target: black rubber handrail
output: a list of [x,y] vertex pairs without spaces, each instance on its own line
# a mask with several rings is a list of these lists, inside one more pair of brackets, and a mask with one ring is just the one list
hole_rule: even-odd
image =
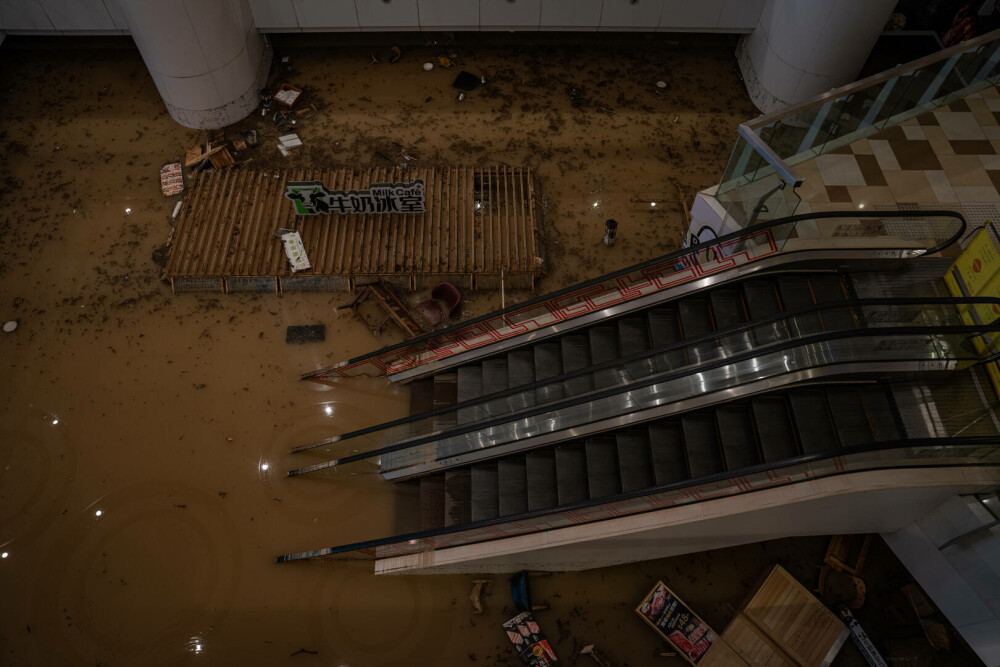
[[[978,335],[983,333],[1000,331],[1000,318],[988,325],[979,325],[920,327],[889,327],[828,332],[783,342],[765,348],[768,354],[789,349],[852,337],[960,334]],[[752,349],[739,354],[676,372],[651,376],[635,383],[589,393],[562,401],[535,407],[516,413],[519,420],[628,392],[655,384],[672,381],[692,374],[733,364],[760,356],[760,350]],[[326,469],[396,452],[439,441],[447,437],[452,437],[508,423],[512,420],[512,414],[489,420],[469,424],[452,430],[425,436],[373,450],[330,460],[321,465]],[[298,476],[314,466],[306,466],[287,472],[287,476]],[[893,359],[897,362],[927,361],[925,357]],[[976,364],[990,360],[977,359]]]
[[[558,514],[680,489],[707,484],[728,479],[836,457],[847,457],[855,454],[922,447],[955,447],[986,446],[1000,449],[1000,436],[970,436],[962,437],[902,439],[851,446],[809,454],[803,454],[783,460],[681,481],[529,512],[434,529],[421,531],[316,550],[328,555],[423,539],[508,523],[528,520],[552,514]],[[942,457],[927,457],[928,465],[904,466],[908,468],[949,467],[963,467],[969,464],[934,465],[933,461]],[[822,478],[871,470],[894,469],[898,466],[874,466],[860,470],[845,471],[823,476]],[[277,563],[303,559],[305,557],[291,558],[292,554],[278,557]],[[621,516],[632,516],[660,510],[660,508],[650,508]],[[544,532],[547,527],[518,533],[518,536]],[[785,486],[821,478],[819,477],[795,481],[775,486]],[[572,525],[584,525],[608,519],[604,517]],[[502,538],[471,540],[468,544],[487,542]],[[1000,465],[999,461],[977,464],[995,466]],[[749,490],[741,493],[753,493]]]
[[326,373],[338,367],[349,365],[398,349],[439,337],[493,318],[527,308],[589,286],[635,272],[660,263],[665,263],[702,252],[714,246],[754,235],[760,231],[806,220],[861,218],[866,219],[946,217],[956,219],[959,223],[957,231],[945,240],[930,248],[926,248],[922,254],[934,254],[950,246],[960,239],[966,228],[965,218],[958,212],[940,209],[913,211],[833,211],[793,215],[757,224],[717,238],[710,243],[695,245],[606,274],[541,296],[434,331],[350,359],[337,365],[303,374],[300,379],[309,379]]
[[[1000,297],[916,297],[912,298],[892,298],[858,299],[824,303],[784,311],[774,316],[748,321],[730,329],[719,330],[659,347],[653,348],[585,367],[581,369],[520,385],[452,404],[363,428],[320,441],[292,448],[291,453],[298,453],[373,433],[518,394],[578,377],[590,375],[601,370],[625,365],[725,337],[733,336],[764,326],[805,315],[820,314],[824,311],[877,306],[942,305],[961,305],[984,304],[1000,306]],[[772,350],[775,344],[756,346],[751,349],[767,352]],[[893,330],[891,327],[878,327],[879,331]],[[618,389],[632,385],[618,385]],[[846,331],[857,331],[860,327]]]

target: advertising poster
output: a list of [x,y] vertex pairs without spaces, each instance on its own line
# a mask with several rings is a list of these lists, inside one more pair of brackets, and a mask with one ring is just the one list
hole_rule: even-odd
[[691,663],[696,665],[717,639],[717,635],[660,581],[637,608],[636,612],[658,631],[677,651]]
[[521,662],[529,667],[552,667],[560,665],[549,643],[540,632],[540,628],[530,612],[524,612],[502,624],[509,640],[517,652]]

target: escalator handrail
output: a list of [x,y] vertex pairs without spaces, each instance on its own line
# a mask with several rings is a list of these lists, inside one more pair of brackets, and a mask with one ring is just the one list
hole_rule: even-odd
[[[716,331],[596,364],[574,371],[520,385],[485,395],[356,430],[320,441],[292,448],[291,453],[298,453],[373,433],[518,394],[618,366],[648,359],[720,338],[732,336],[764,326],[810,314],[821,314],[826,311],[875,306],[940,305],[961,305],[984,304],[1000,306],[1000,297],[933,297],[857,299],[822,303],[785,311],[771,317],[748,321],[730,329]],[[988,333],[1000,331],[1000,317],[987,325],[969,325],[974,331],[945,331],[939,326],[923,328],[935,328],[934,333]],[[763,346],[755,346],[752,350],[763,352],[779,351],[781,343],[798,342],[806,337],[802,337]],[[558,407],[569,407],[594,396],[596,391],[574,397],[581,400],[569,404],[564,400]],[[640,380],[635,383],[615,386],[601,391],[622,390],[626,388],[641,388]],[[885,332],[896,332],[898,327],[875,327],[872,331]],[[690,368],[688,373],[715,368],[700,365],[696,368]],[[842,330],[855,332],[868,328],[862,327]],[[504,415],[510,417],[524,413],[520,411]],[[655,372],[642,378],[659,377]],[[737,359],[735,355],[726,360]]]
[[[623,501],[752,474],[771,471],[790,466],[804,464],[835,457],[846,457],[856,454],[897,449],[928,447],[936,448],[980,445],[1000,447],[1000,436],[957,436],[938,438],[898,439],[851,446],[802,455],[731,471],[725,471],[707,476],[683,480],[666,484],[529,512],[365,541],[324,549],[325,555],[342,553],[442,535],[537,518],[552,514],[571,512],[599,505]],[[836,475],[875,470],[894,469],[894,465],[841,472],[787,483],[781,486],[830,477]],[[940,465],[906,466],[911,467],[963,467],[969,464],[953,463]],[[659,510],[660,508],[649,508],[620,516],[633,516]],[[547,529],[541,528],[517,534],[521,536],[541,532]],[[573,525],[583,525],[608,519],[604,517]],[[489,538],[470,542],[468,544],[491,541],[501,538]],[[276,562],[287,562],[284,556],[280,556]],[[978,465],[999,466],[999,462]],[[755,489],[748,489],[740,493],[750,493]]]
[[[336,366],[323,368],[303,374],[300,378],[304,380],[320,376],[338,367],[354,364],[385,353],[452,333],[493,318],[528,308],[578,290],[662,263],[666,263],[703,252],[708,248],[755,235],[761,231],[793,223],[809,220],[857,218],[883,218],[946,217],[957,219],[960,223],[957,231],[948,238],[935,246],[923,250],[922,255],[934,254],[951,246],[961,238],[967,226],[965,218],[959,212],[940,209],[913,211],[829,211],[794,215],[763,222],[714,239],[711,243],[695,245],[623,268],[537,297],[454,324],[450,326],[411,338],[344,361]],[[850,248],[855,251],[863,248]]]

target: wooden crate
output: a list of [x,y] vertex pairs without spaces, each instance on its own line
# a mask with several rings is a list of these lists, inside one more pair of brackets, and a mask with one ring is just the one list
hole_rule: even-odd
[[773,641],[795,664],[805,667],[824,667],[830,664],[848,636],[848,630],[842,621],[784,569],[775,565],[744,606],[742,615]]
[[737,654],[748,664],[754,667],[796,667],[797,663],[790,657],[768,636],[742,613],[739,613],[729,624],[721,636],[731,648]]

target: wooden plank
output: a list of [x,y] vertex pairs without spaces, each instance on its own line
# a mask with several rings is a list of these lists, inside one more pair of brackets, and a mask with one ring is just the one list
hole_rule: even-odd
[[201,203],[205,199],[207,188],[203,187],[205,181],[198,176],[192,186],[192,192],[186,207],[182,208],[181,216],[178,222],[175,233],[174,240],[165,270],[168,276],[179,275],[179,268],[186,255],[188,245],[190,244],[192,235],[191,231],[197,226],[197,218]]
[[[386,249],[386,265],[387,269],[394,273],[398,273],[401,267],[401,262],[398,254],[398,249],[402,220],[402,215],[395,213],[387,216],[390,225],[389,236],[389,242]],[[389,181],[394,183],[400,180],[397,176],[397,168],[393,167],[388,176]]]
[[262,172],[255,172],[251,182],[253,204],[246,219],[240,226],[240,232],[233,253],[227,260],[225,271],[226,276],[236,276],[241,275],[242,266],[248,251],[248,245],[253,237],[253,231],[259,223],[264,208],[261,198],[266,195],[266,184],[262,177]]
[[246,203],[240,194],[245,191],[248,179],[248,171],[238,171],[234,179],[225,207],[220,218],[219,227],[211,242],[211,253],[207,261],[209,272],[222,276],[225,272],[225,258],[240,216],[246,208]]
[[443,198],[443,175],[441,170],[435,169],[433,201],[434,211],[434,237],[428,264],[428,273],[438,273],[441,269],[443,238],[444,234],[442,218]]
[[504,196],[505,252],[502,256],[502,267],[509,271],[514,258],[514,254],[513,250],[516,246],[516,225],[512,227],[510,223],[510,209],[512,204],[512,200],[509,185],[509,168],[505,165],[503,169]]
[[[322,250],[320,243],[322,236],[322,228],[327,226],[331,214],[308,216],[300,217],[301,233],[303,240],[303,244],[310,261],[311,269],[306,273],[317,274],[323,273],[320,269],[321,264]],[[308,180],[326,183],[327,171],[313,171]]]
[[225,204],[228,182],[233,173],[214,173],[213,178],[216,188],[211,205],[195,239],[194,253],[190,255],[189,274],[207,275],[203,269],[205,257],[207,253],[207,246],[212,232],[215,228],[219,215]]
[[458,232],[460,228],[459,218],[461,209],[458,195],[459,193],[459,178],[458,169],[453,167],[449,169],[449,208],[450,212],[449,219],[449,270],[456,273],[460,271],[459,266],[458,243]]
[[[335,224],[331,265],[333,273],[340,273],[344,272],[346,247],[348,235],[347,228],[348,226],[344,216],[339,214],[333,218]],[[342,168],[336,171],[336,175],[332,185],[332,189],[337,190],[345,190],[345,186],[348,177],[349,171]]]
[[722,635],[727,644],[744,660],[751,665],[763,667],[797,667],[797,663],[780,648],[774,641],[743,614],[739,613],[731,621]]
[[215,173],[211,174],[203,174],[201,184],[206,193],[205,208],[193,213],[192,220],[193,224],[190,233],[187,246],[184,250],[178,270],[177,275],[191,275],[194,271],[195,261],[200,249],[200,240],[205,231],[206,216],[210,216],[213,207],[218,204],[218,193],[221,183],[221,174]]
[[[353,220],[355,225],[355,232],[351,249],[351,261],[349,273],[352,276],[360,272],[361,268],[361,258],[364,247],[365,236],[369,230],[369,226],[367,216],[360,214],[353,214],[350,216]],[[363,189],[364,183],[368,180],[367,173],[358,170],[352,180],[352,189],[358,190]]]

